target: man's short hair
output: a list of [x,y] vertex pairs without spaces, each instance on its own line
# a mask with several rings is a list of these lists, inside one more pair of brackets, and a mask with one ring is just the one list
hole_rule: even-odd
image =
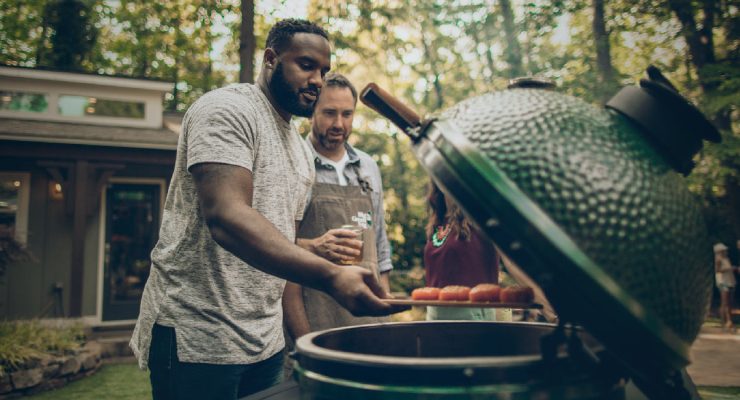
[[347,88],[350,90],[356,104],[358,97],[357,91],[354,86],[344,75],[337,73],[329,73],[325,76],[323,84],[324,88],[332,87],[343,88]]
[[324,29],[312,22],[306,20],[289,18],[279,21],[270,30],[266,42],[266,47],[271,48],[279,54],[289,46],[294,34],[299,33],[317,34],[329,40],[328,34]]

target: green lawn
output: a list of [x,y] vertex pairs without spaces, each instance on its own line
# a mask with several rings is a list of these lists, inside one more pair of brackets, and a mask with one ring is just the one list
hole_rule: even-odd
[[[95,374],[87,378],[74,382],[63,388],[33,396],[32,400],[88,400],[111,399],[125,399],[138,400],[151,398],[151,392],[148,377],[148,372],[141,371],[135,364],[106,365]],[[723,387],[698,387],[703,400],[727,400],[740,398],[740,387],[727,388]]]
[[89,400],[112,399],[151,399],[151,391],[148,372],[141,371],[135,364],[104,365],[98,372],[91,376],[69,384],[60,389],[42,393],[31,397],[34,400]]
[[740,387],[716,387],[709,386],[705,387],[698,387],[698,390],[703,400],[735,400],[740,398]]

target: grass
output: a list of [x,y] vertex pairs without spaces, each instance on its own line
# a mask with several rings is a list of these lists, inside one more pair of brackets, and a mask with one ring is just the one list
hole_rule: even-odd
[[80,346],[84,339],[83,329],[81,325],[65,325],[53,326],[43,325],[38,321],[0,321],[0,377],[28,361],[37,358],[41,358],[46,354],[61,355]]
[[725,400],[736,399],[740,398],[740,387],[725,387],[708,386],[704,387],[698,387],[699,394],[700,394],[703,400]]
[[[29,397],[34,400],[96,400],[100,399],[129,400],[151,399],[151,394],[148,373],[139,369],[136,364],[120,364],[103,366],[95,375],[70,384],[63,388]],[[704,400],[727,400],[740,398],[740,387],[714,387],[708,386],[698,388],[700,394]]]
[[102,367],[98,372],[91,376],[69,384],[62,388],[29,397],[34,400],[96,400],[105,399],[136,400],[152,398],[148,372],[140,370],[136,364],[127,364],[107,365]]

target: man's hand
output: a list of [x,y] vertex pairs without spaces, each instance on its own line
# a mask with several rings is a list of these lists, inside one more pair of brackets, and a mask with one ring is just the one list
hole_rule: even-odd
[[360,256],[362,247],[362,241],[356,239],[358,235],[353,231],[345,229],[331,229],[321,236],[314,239],[301,239],[297,240],[297,244],[315,254],[335,263],[343,261],[351,261],[355,260]]
[[327,291],[336,301],[351,312],[356,316],[379,316],[399,312],[409,308],[409,307],[392,306],[380,300],[392,297],[381,286],[371,271],[358,266],[342,266],[332,278]]

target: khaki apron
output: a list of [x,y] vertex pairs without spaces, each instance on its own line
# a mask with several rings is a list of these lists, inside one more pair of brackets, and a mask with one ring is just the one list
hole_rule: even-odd
[[[313,239],[322,235],[328,230],[349,224],[358,225],[368,215],[372,224],[372,204],[368,183],[360,178],[359,167],[353,164],[360,186],[316,183],[312,186],[311,199],[297,234],[297,238]],[[328,295],[320,291],[306,287],[302,288],[305,311],[311,332],[338,327],[384,322],[389,322],[389,317],[355,317]],[[372,271],[378,279],[379,276],[374,226],[371,224],[363,233],[363,246],[361,266]],[[287,356],[284,365],[284,375],[288,380],[292,374],[293,361]],[[286,349],[291,352],[295,347],[294,340],[285,328]]]
[[[312,239],[323,235],[326,231],[349,224],[367,226],[363,234],[363,241],[362,260],[359,265],[371,271],[379,278],[377,257],[375,228],[372,223],[372,203],[368,184],[364,181],[360,179],[359,186],[352,185],[342,186],[333,184],[315,183],[312,188],[312,197],[297,234],[298,238]],[[388,317],[355,317],[328,295],[320,291],[303,287],[303,298],[307,316],[312,332],[332,328],[381,322],[388,322]],[[356,177],[360,177],[358,166],[354,165]]]

